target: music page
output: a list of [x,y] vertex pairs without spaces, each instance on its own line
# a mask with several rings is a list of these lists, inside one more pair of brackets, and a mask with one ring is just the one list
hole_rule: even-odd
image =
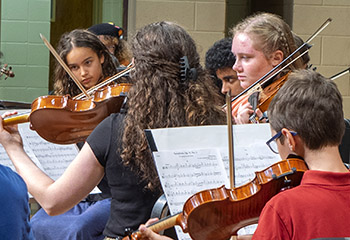
[[[157,149],[153,153],[161,183],[172,215],[182,211],[185,201],[194,194],[207,189],[218,188],[225,184],[227,188],[230,188],[229,182],[229,169],[228,144],[227,126],[202,126],[198,127],[188,127],[146,130],[151,132]],[[269,124],[250,124],[246,125],[233,125],[234,181],[236,187],[252,180],[255,176],[255,171],[260,171],[274,163],[280,160],[279,156],[271,152],[265,143],[271,136]],[[180,227],[176,226],[177,234],[179,239],[190,239],[189,235],[182,232]],[[243,229],[238,234],[245,234],[250,233],[256,229],[252,228]]]

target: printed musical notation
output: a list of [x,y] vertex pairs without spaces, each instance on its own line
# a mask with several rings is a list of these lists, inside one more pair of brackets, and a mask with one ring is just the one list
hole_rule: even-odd
[[64,171],[72,161],[78,153],[78,149],[75,144],[67,145],[63,145],[55,144],[48,142],[39,136],[36,132],[29,129],[29,125],[21,124],[19,128],[23,141],[24,145],[32,151],[35,157],[41,165],[41,169],[50,177],[55,180],[62,175]]
[[[54,180],[55,180],[62,175],[64,171],[75,157],[78,153],[78,149],[75,144],[69,145],[61,145],[55,144],[48,142],[42,138],[34,131],[30,130],[29,123],[19,124],[18,127],[20,132],[23,140],[24,149],[29,156],[38,167]],[[11,161],[8,157],[3,147],[0,144],[0,164],[10,167],[11,169],[15,171],[15,169]]]
[[[162,186],[169,206],[170,212],[174,214],[181,211],[186,200],[191,196],[200,191],[214,188],[218,188],[224,185],[229,186],[229,167],[227,126],[202,126],[200,127],[185,127],[179,128],[157,129],[151,130],[157,149],[153,154]],[[269,124],[260,124],[258,125],[250,124],[248,125],[233,125],[234,142],[235,186],[239,186],[251,180],[255,177],[255,171],[260,171],[274,163],[280,160],[278,155],[272,153],[266,145],[266,140],[270,138]],[[180,227],[176,226],[178,239],[185,240],[190,240],[189,235],[183,233]],[[239,230],[241,234],[248,234],[254,232],[255,226]]]
[[162,185],[169,204],[180,207],[178,208],[171,209],[172,212],[180,212],[184,203],[183,199],[186,199],[195,193],[208,187],[216,187],[225,184],[226,174],[223,163],[220,159],[220,152],[216,149],[198,149],[200,150],[182,151],[163,151],[154,153],[157,169],[159,169],[159,173]]

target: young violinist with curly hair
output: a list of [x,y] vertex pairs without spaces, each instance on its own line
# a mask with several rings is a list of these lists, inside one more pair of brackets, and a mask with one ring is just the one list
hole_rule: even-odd
[[[107,180],[104,177],[98,185],[102,193],[90,195],[66,212],[56,216],[51,216],[46,213],[44,208],[39,209],[31,219],[32,228],[36,239],[41,240],[57,238],[62,239],[72,239],[99,240],[104,238],[103,231],[110,215],[110,209],[111,195]],[[116,74],[117,71],[111,57],[103,43],[93,34],[88,31],[80,29],[77,29],[62,35],[57,47],[57,52],[86,90],[96,85],[106,78]],[[73,97],[81,93],[75,82],[71,79],[62,66],[56,61],[54,76],[54,94],[59,95],[69,95]],[[78,143],[79,146],[84,143]]]
[[[350,229],[346,223],[350,217],[350,173],[343,163],[339,153],[338,146],[344,133],[342,97],[334,82],[311,70],[300,70],[290,74],[287,81],[272,100],[268,110],[272,137],[267,143],[272,150],[280,155],[282,159],[287,159],[290,154],[302,157],[309,169],[304,174],[300,185],[296,187],[280,192],[267,202],[261,213],[257,229],[252,238],[258,240],[269,240],[274,239],[293,240],[323,238],[350,237]],[[143,225],[140,228],[144,240],[165,240],[170,238],[158,235]],[[239,236],[239,239],[247,239],[249,236]]]
[[[117,67],[113,62],[111,57],[105,45],[92,33],[86,30],[77,29],[70,32],[63,34],[60,39],[57,48],[57,52],[59,55],[86,90],[94,86],[102,81],[106,78],[111,76],[117,73]],[[81,93],[81,91],[61,65],[57,61],[56,64],[54,74],[54,95],[64,95],[68,94],[73,97]]]
[[[134,58],[135,69],[131,73],[132,86],[128,94],[127,111],[111,115],[99,124],[90,135],[80,152],[60,178],[54,181],[42,172],[32,161],[24,151],[22,142],[16,126],[4,127],[0,123],[0,142],[4,147],[17,170],[26,183],[30,192],[49,215],[56,215],[66,212],[85,197],[101,180],[106,175],[112,197],[110,217],[104,230],[105,239],[120,239],[125,233],[126,228],[136,229],[150,217],[151,209],[161,193],[161,187],[155,166],[144,133],[144,129],[217,124],[225,124],[225,116],[218,105],[219,94],[214,90],[213,83],[210,77],[200,65],[200,60],[194,41],[184,29],[176,24],[168,22],[157,22],[141,28],[136,34],[132,42],[132,50]],[[188,60],[188,64],[185,68],[190,74],[183,74],[184,65],[183,60],[185,56]],[[7,112],[4,117],[12,114]]]
[[[248,17],[234,27],[231,32],[233,36],[232,47],[232,51],[236,58],[236,62],[233,66],[233,70],[237,72],[238,79],[242,88],[246,89],[266,74],[297,49],[296,47],[293,36],[289,26],[279,16],[269,13],[260,13]],[[235,124],[244,124],[250,122],[249,118],[254,112],[250,103],[243,101],[235,105],[232,113]],[[275,80],[284,75],[290,70],[303,68],[300,58],[284,70],[281,74],[277,75],[274,79]],[[258,118],[264,117],[261,111],[257,108],[256,113]]]

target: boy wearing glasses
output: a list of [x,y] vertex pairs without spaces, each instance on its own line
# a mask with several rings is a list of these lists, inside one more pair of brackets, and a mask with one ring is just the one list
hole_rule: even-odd
[[[344,165],[340,156],[338,148],[344,133],[344,121],[341,95],[337,88],[335,83],[312,70],[303,70],[291,74],[285,84],[275,96],[268,109],[271,130],[273,137],[267,143],[272,150],[279,153],[282,159],[286,159],[289,154],[295,154],[303,158],[309,169],[304,174],[300,186],[291,189],[280,193],[270,200],[265,206],[260,216],[257,231],[253,234],[253,239],[309,239],[325,237],[341,237],[350,236],[350,229],[348,224],[350,217],[350,172]],[[277,148],[273,148],[274,142]]]
[[[302,70],[290,74],[287,81],[272,100],[268,110],[271,130],[273,136],[267,143],[274,152],[279,153],[282,159],[286,159],[291,153],[303,158],[309,169],[305,172],[300,185],[296,187],[279,193],[266,204],[260,216],[257,229],[252,238],[262,240],[281,239],[285,240],[290,239],[308,239],[331,237],[341,237],[350,236],[350,228],[348,223],[350,218],[350,173],[341,160],[338,147],[344,133],[344,124],[342,106],[342,97],[334,82],[311,70]],[[154,240],[165,240],[170,238],[156,234],[142,225],[140,229],[145,239]],[[251,236],[239,236],[238,239],[249,239]]]

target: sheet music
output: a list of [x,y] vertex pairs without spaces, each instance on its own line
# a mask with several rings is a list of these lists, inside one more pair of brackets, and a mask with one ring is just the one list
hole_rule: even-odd
[[40,137],[36,132],[29,129],[29,123],[18,125],[23,141],[24,146],[32,151],[35,156],[35,159],[39,159],[40,164],[43,171],[53,179],[55,180],[62,175],[65,170],[78,153],[79,151],[75,144],[65,145],[54,144],[47,141]]
[[[182,211],[182,208],[186,200],[195,193],[203,190],[221,187],[224,183],[228,188],[229,172],[227,126],[203,126],[199,127],[190,127],[158,129],[151,130],[158,152],[153,152],[161,182],[168,202],[171,214],[175,214]],[[274,163],[280,160],[279,156],[271,152],[268,148],[265,143],[270,137],[270,133],[269,124],[251,124],[247,125],[233,125],[234,143],[235,181],[235,186],[239,186],[251,180],[255,177],[255,171],[260,171]],[[182,233],[181,227],[176,227],[178,238],[185,240],[190,239],[189,235]],[[238,234],[245,234],[255,230],[254,226],[253,228],[246,231],[244,229]]]
[[156,152],[154,154],[156,162],[157,169],[162,169],[159,171],[163,189],[169,202],[173,207],[171,210],[173,215],[174,214],[181,211],[183,207],[183,199],[187,199],[194,194],[204,189],[224,185],[227,178],[223,163],[220,159],[220,152],[216,149],[201,149],[197,150],[168,151]]
[[[36,165],[50,177],[54,180],[58,179],[76,156],[79,151],[78,147],[74,144],[63,145],[51,143],[47,141],[38,135],[36,131],[31,130],[28,123],[18,124],[18,129],[21,135],[23,142],[24,150]],[[3,147],[0,144],[0,164],[9,167],[14,171],[16,170]],[[90,193],[92,194],[101,192],[96,186]],[[27,113],[29,110],[15,110],[19,113]],[[9,110],[1,110],[0,114],[4,112]]]
[[[227,179],[226,172],[218,149],[200,149],[196,150],[180,150],[155,152],[154,155],[162,186],[172,215],[182,211],[184,205],[184,201],[194,194],[209,188],[216,188],[225,184]],[[185,234],[180,227],[176,226],[175,227],[177,231],[178,239],[191,239],[188,234]]]

